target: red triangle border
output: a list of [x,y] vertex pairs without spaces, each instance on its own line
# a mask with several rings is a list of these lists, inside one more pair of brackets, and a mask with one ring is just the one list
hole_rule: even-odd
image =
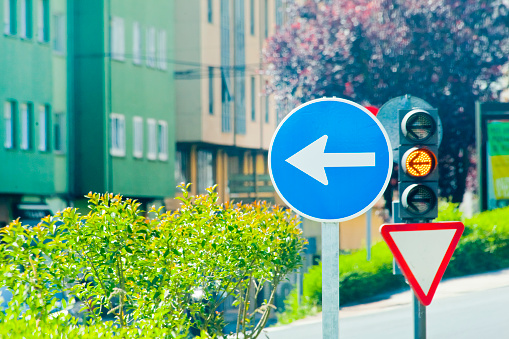
[[[405,224],[385,224],[380,227],[380,233],[387,244],[405,277],[419,300],[423,305],[428,306],[431,302],[437,289],[438,285],[442,278],[459,241],[464,230],[464,225],[460,222],[439,222],[435,223]],[[390,233],[393,232],[416,231],[438,230],[454,229],[456,231],[434,278],[427,295],[423,291],[394,241]]]

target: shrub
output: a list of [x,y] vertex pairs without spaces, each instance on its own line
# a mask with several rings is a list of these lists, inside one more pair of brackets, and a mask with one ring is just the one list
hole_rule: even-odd
[[[74,295],[83,305],[82,311],[86,313],[87,332],[102,327],[102,315],[106,312],[115,316],[114,333],[134,333],[141,328],[156,328],[176,336],[185,335],[192,326],[204,337],[221,337],[224,323],[222,314],[216,311],[229,294],[235,296],[239,311],[237,330],[247,337],[256,338],[264,327],[273,306],[274,293],[280,281],[301,264],[299,253],[305,244],[295,218],[288,211],[260,203],[249,205],[217,204],[217,194],[211,188],[206,195],[188,196],[187,187],[182,186],[182,206],[178,211],[163,213],[161,209],[149,211],[154,218],[147,220],[138,202],[109,194],[88,194],[90,213],[82,215],[75,209],[67,209],[53,217],[46,217],[37,227],[29,228],[15,222],[0,230],[4,243],[0,244],[0,286],[6,286],[14,293],[10,306],[20,305],[21,320],[0,313],[0,322],[26,321],[29,328],[33,318],[41,326],[52,326],[59,320],[51,319],[51,312],[65,307],[65,297],[58,308],[56,294]],[[257,308],[250,303],[268,281],[270,288],[270,298]],[[262,318],[255,322],[255,312],[262,313]],[[76,300],[71,297],[70,304]]]

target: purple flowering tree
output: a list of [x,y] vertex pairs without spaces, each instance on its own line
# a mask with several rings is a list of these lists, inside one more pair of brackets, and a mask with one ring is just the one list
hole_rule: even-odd
[[428,1],[410,0],[368,0],[322,1],[310,0],[302,5],[290,5],[288,9],[288,21],[276,34],[268,39],[264,55],[265,72],[269,75],[268,92],[273,93],[279,102],[287,102],[292,106],[321,96],[336,96],[379,107],[392,98],[406,94],[418,96],[438,108],[444,128],[444,134],[440,152],[440,178],[441,195],[458,202],[462,200],[468,173],[471,169],[471,155],[475,147],[475,128],[474,113],[476,100],[495,100],[499,93],[492,85],[500,75],[501,66],[507,63],[509,23],[508,8],[500,1],[478,0],[432,0]]

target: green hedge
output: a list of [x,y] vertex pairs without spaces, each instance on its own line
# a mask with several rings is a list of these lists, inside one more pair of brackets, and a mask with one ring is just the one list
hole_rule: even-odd
[[[465,227],[464,233],[445,273],[444,277],[454,277],[483,272],[509,267],[509,207],[481,213],[472,218],[463,220]],[[392,272],[392,255],[385,242],[379,242],[372,247],[372,261],[366,262],[366,249],[357,251],[353,253],[340,256],[340,301],[341,305],[357,302],[375,295],[396,290],[406,285],[402,276],[395,276]],[[308,273],[304,275],[303,298],[309,305],[303,306],[308,309],[312,306],[320,306],[322,301],[321,288],[321,264],[311,268]],[[436,221],[457,221],[462,220],[462,215],[456,204],[441,202],[439,216]],[[286,322],[303,317],[296,307],[296,294],[292,293],[286,303],[286,311],[278,317]]]

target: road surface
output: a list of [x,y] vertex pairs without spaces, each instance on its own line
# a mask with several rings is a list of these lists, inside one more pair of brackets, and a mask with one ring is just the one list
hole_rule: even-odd
[[[446,280],[440,284],[431,305],[427,307],[427,339],[458,338],[465,339],[494,338],[509,338],[509,269],[486,274]],[[342,308],[340,312],[340,339],[364,339],[368,338],[387,339],[413,339],[413,331],[412,294],[407,291],[393,295],[388,299],[371,303]],[[320,315],[298,321],[286,326],[268,328],[265,333],[269,339],[309,339],[322,337],[321,319]]]

